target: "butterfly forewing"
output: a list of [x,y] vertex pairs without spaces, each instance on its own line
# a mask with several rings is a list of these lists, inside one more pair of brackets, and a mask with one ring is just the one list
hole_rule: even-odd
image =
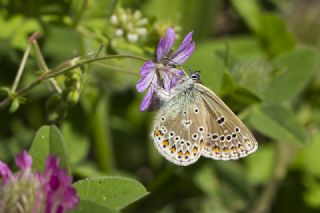
[[253,152],[259,147],[257,142],[249,130],[242,122],[229,108],[220,98],[207,88],[200,84],[196,83],[195,88],[200,92],[201,100],[204,104],[207,111],[207,117],[206,121],[208,130],[206,134],[206,138],[202,153],[203,156],[219,160],[234,160],[239,158],[244,157]]
[[159,110],[153,130],[152,135],[154,143],[158,151],[168,160],[178,165],[187,166],[197,161],[201,154],[205,138],[205,133],[207,130],[205,117],[206,109],[203,104],[198,104],[200,96],[195,96],[189,93],[195,91],[189,91],[187,94],[174,97]]
[[[220,98],[211,91],[196,80],[190,78],[179,85],[178,85],[174,92],[169,95],[165,100],[159,111],[154,123],[154,127],[152,132],[152,136],[155,146],[161,155],[162,155],[168,160],[178,165],[186,166],[196,162],[201,155],[218,160],[235,160],[254,152],[259,145],[249,130],[242,122],[228,107]],[[162,94],[160,89],[157,94]]]

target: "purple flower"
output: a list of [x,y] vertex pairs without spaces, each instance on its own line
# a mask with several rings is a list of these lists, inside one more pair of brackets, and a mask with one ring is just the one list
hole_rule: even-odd
[[38,213],[42,212],[49,213],[63,213],[75,207],[79,200],[75,190],[71,187],[72,179],[65,171],[59,167],[59,160],[53,156],[47,157],[46,166],[42,173],[32,172],[32,157],[25,151],[24,151],[16,156],[16,164],[21,170],[13,174],[6,164],[0,161],[0,174],[2,177],[2,182],[0,179],[0,213],[5,212],[27,212]]
[[156,53],[156,57],[155,61],[147,61],[141,66],[140,71],[141,78],[138,82],[136,86],[138,92],[142,92],[148,88],[149,88],[147,93],[144,98],[140,106],[140,111],[144,111],[150,108],[154,97],[154,93],[157,88],[162,88],[170,92],[170,90],[178,84],[181,78],[184,74],[184,71],[173,68],[177,65],[182,64],[190,57],[194,50],[195,44],[192,40],[192,32],[189,33],[184,39],[182,43],[175,52],[172,52],[172,48],[174,44],[175,40],[175,33],[172,28],[168,28],[165,38],[161,38],[158,45]]

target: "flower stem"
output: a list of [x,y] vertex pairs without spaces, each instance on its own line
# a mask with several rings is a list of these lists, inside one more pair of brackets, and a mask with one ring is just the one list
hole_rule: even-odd
[[[45,80],[64,74],[69,71],[81,66],[99,61],[114,59],[132,59],[144,61],[151,60],[139,56],[125,55],[111,55],[107,56],[104,56],[95,58],[87,59],[75,58],[60,65],[55,68],[51,69],[49,72],[44,73],[37,78],[29,84],[23,88],[17,91],[16,94],[18,96],[23,96],[25,95],[38,85]],[[7,98],[1,101],[0,104],[0,109],[4,108],[5,107],[11,102],[11,98],[7,96]],[[22,73],[23,72],[19,70],[18,74],[21,72],[20,77],[17,76],[15,82],[17,82],[13,88],[17,89],[16,88],[19,81]],[[24,57],[21,63],[21,70],[23,70],[23,68],[26,62],[26,57]]]
[[29,45],[28,43],[27,49],[25,51],[21,62],[16,76],[13,84],[11,89],[13,93],[15,92],[22,76],[22,74],[26,64],[26,62],[30,53],[31,47],[30,43]]
[[[32,43],[35,49],[35,52],[38,65],[41,70],[43,70],[44,74],[45,73],[51,72],[50,71],[45,61],[42,53],[36,40],[35,39]],[[59,86],[54,78],[50,78],[49,80],[52,86],[57,93],[61,94],[62,92],[61,88]]]

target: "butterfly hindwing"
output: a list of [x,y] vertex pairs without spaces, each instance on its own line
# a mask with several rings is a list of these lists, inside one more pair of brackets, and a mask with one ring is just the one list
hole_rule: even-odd
[[[186,166],[196,162],[201,155],[210,158],[218,160],[235,160],[246,156],[256,151],[258,144],[249,130],[242,122],[217,95],[197,81],[199,76],[195,76],[195,78],[190,78],[177,86],[174,92],[170,93],[168,97],[162,98],[164,102],[160,108],[155,120],[152,135],[153,141],[159,153],[174,164]],[[160,89],[157,94],[163,94]]]
[[186,96],[178,96],[174,97],[160,109],[156,118],[155,124],[153,129],[152,136],[155,146],[161,155],[162,155],[168,160],[178,165],[186,166],[196,162],[201,155],[201,153],[205,138],[205,133],[207,130],[205,120],[205,105],[197,105],[196,97],[193,97],[191,93]]
[[203,156],[219,160],[235,160],[244,157],[253,152],[259,147],[257,142],[249,130],[242,122],[229,108],[220,98],[207,88],[203,85],[196,83],[195,88],[199,90],[201,94],[201,100],[204,104],[207,111],[207,118],[206,120],[208,131],[206,134],[206,138],[204,146],[202,153]]

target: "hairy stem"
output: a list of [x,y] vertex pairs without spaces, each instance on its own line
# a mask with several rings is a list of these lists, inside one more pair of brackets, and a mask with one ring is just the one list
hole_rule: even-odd
[[14,92],[15,92],[21,79],[24,68],[25,68],[26,62],[30,53],[31,47],[31,45],[29,44],[26,49],[25,51],[21,62],[16,76],[13,84],[11,89],[13,93]]
[[[99,61],[114,59],[132,59],[144,61],[151,60],[142,57],[129,55],[108,55],[110,56],[105,56],[89,59],[81,59],[80,57],[76,58],[73,59],[60,65],[55,68],[52,69],[48,72],[44,73],[41,75],[39,77],[23,88],[17,91],[16,94],[18,96],[24,96],[34,88],[44,81],[45,80],[64,74],[71,70],[84,65],[93,63]],[[11,98],[7,96],[7,98],[1,101],[0,104],[0,109],[4,108],[5,107],[11,102]],[[16,81],[19,82],[19,80]]]
[[[35,50],[37,62],[40,69],[43,70],[44,74],[45,73],[51,72],[50,71],[45,61],[42,53],[36,40],[34,40],[33,43]],[[59,86],[54,78],[50,78],[49,80],[52,86],[57,93],[61,94],[62,92],[61,88]]]

